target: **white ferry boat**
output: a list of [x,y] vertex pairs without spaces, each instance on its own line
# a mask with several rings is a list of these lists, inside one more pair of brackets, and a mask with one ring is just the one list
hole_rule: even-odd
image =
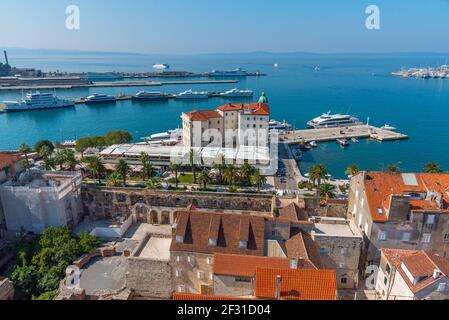
[[380,128],[383,129],[392,131],[395,131],[397,128],[387,124],[386,124]]
[[58,98],[55,94],[47,93],[33,92],[35,93],[27,93],[23,99],[16,101],[4,101],[0,106],[0,111],[7,112],[21,111],[38,110],[58,108],[69,107],[74,107],[75,103],[72,101]]
[[269,123],[269,130],[274,130],[287,131],[292,129],[292,125],[288,123],[285,121],[279,122],[281,121],[271,120]]
[[151,92],[141,91],[132,97],[133,100],[164,100],[169,98],[171,96],[169,95],[164,93],[158,92]]
[[173,96],[177,99],[205,99],[209,98],[209,93],[207,92],[200,92],[189,90],[188,90]]
[[307,123],[308,127],[314,128],[316,129],[321,128],[342,127],[360,125],[363,123],[359,119],[350,115],[335,114],[333,115],[329,112],[322,115],[312,120]]
[[168,130],[167,132],[157,133],[147,137],[142,138],[143,140],[150,141],[157,141],[170,140],[174,140],[179,141],[182,137],[183,133],[183,129],[180,128],[172,130]]
[[242,76],[247,76],[248,74],[246,71],[241,68],[237,68],[234,70],[211,70],[213,71],[209,73],[209,76],[218,77],[223,77]]
[[167,64],[163,64],[157,63],[153,65],[153,68],[157,70],[166,70],[170,68],[171,67]]
[[92,94],[85,99],[85,103],[88,104],[106,103],[109,102],[116,102],[116,97],[104,94]]
[[248,97],[252,97],[254,94],[255,93],[251,90],[240,90],[236,88],[233,89],[222,93],[221,92],[221,96],[231,98]]

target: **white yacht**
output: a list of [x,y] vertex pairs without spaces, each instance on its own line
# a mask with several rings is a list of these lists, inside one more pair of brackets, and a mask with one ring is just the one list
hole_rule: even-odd
[[116,97],[104,94],[96,94],[96,93],[89,96],[85,99],[85,103],[88,104],[106,103],[109,102],[116,102]]
[[397,128],[387,124],[386,124],[380,128],[383,129],[393,131],[397,129]]
[[169,141],[167,140],[174,141],[174,140],[179,141],[182,137],[183,133],[183,129],[180,128],[172,130],[168,130],[167,132],[157,133],[147,137],[142,138],[147,141]]
[[181,93],[175,95],[175,98],[178,99],[205,99],[209,98],[209,93],[207,92],[200,92],[189,90],[188,90]]
[[285,121],[282,121],[282,122],[274,120],[270,120],[269,123],[269,130],[277,130],[284,131],[291,130],[293,126]]
[[247,97],[252,97],[254,94],[255,93],[251,90],[240,90],[236,88],[233,89],[222,93],[221,92],[221,96],[230,98]]
[[246,71],[241,68],[237,68],[234,70],[211,70],[213,71],[209,73],[209,76],[218,77],[223,77],[242,76],[247,76],[248,74]]
[[74,107],[75,103],[72,101],[58,98],[57,96],[51,93],[45,93],[36,92],[32,93],[27,93],[25,97],[19,100],[15,101],[5,101],[0,104],[0,111],[6,112],[21,111],[37,110],[58,108],[69,107]]
[[158,92],[151,92],[141,91],[132,97],[133,100],[164,100],[169,98],[171,96],[169,95],[164,93]]
[[167,64],[163,64],[157,63],[153,65],[153,68],[157,70],[166,70],[170,68],[171,67]]
[[329,112],[322,115],[308,122],[307,124],[309,127],[317,129],[320,128],[342,127],[349,126],[360,125],[363,123],[359,119],[350,115],[335,114],[331,115],[329,110]]

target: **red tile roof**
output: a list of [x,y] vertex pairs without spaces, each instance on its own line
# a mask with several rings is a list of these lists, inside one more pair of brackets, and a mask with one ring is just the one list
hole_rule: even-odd
[[277,258],[262,256],[264,257],[258,256],[230,255],[231,254],[215,254],[214,261],[214,274],[223,275],[236,276],[249,277],[253,277],[258,267],[265,268],[269,268],[290,269],[290,260],[283,258]]
[[255,296],[259,298],[270,299],[276,299],[277,277],[281,275],[280,295],[280,299],[305,300],[337,300],[336,270],[330,270],[299,269],[295,270],[290,269],[256,268]]
[[[205,253],[213,254],[220,253],[252,255],[262,256],[264,253],[264,237],[265,219],[261,216],[252,216],[240,214],[223,213],[196,211],[179,211],[177,214],[177,228],[172,241],[170,251],[181,251]],[[247,241],[247,248],[239,247],[242,241]],[[209,239],[216,240],[216,246],[211,245]],[[176,241],[176,237],[184,239],[182,243]]]
[[262,116],[270,115],[270,110],[268,104],[262,103],[242,103],[238,104],[226,104],[222,106],[218,107],[218,110],[223,111],[239,111],[243,110],[247,111],[251,111],[251,114],[256,115],[264,115]]
[[[386,213],[390,206],[392,196],[404,195],[408,192],[425,193],[432,191],[436,191],[442,195],[443,204],[441,208],[439,203],[434,200],[410,200],[410,209],[415,211],[436,210],[441,210],[441,212],[449,212],[449,174],[412,173],[407,174],[415,177],[416,181],[416,185],[411,185],[404,182],[403,174],[397,173],[375,172],[367,172],[365,178],[365,190],[372,217],[374,222],[384,222],[388,221],[388,217]],[[378,213],[378,209],[382,209],[382,213]]]
[[300,268],[307,268],[318,269],[322,266],[320,254],[318,245],[316,243],[308,233],[302,231],[288,240],[287,240],[285,244],[288,258],[298,260],[298,263],[304,265],[299,265]]
[[190,119],[192,121],[207,121],[210,119],[217,118],[221,118],[221,116],[217,111],[213,110],[204,110],[198,111],[197,110],[187,113],[187,115]]
[[[390,264],[396,269],[413,293],[415,293],[427,287],[436,281],[441,279],[443,277],[447,277],[449,273],[449,260],[433,253],[428,252],[421,250],[405,250],[385,248],[380,250]],[[415,284],[411,281],[401,267],[402,263],[404,264],[407,269],[415,279],[421,278],[422,280]],[[436,279],[432,278],[435,270],[439,270],[442,274]]]
[[197,300],[201,301],[212,300],[252,300],[254,299],[246,298],[233,297],[223,296],[215,296],[196,294],[178,293],[174,293],[173,296],[173,300],[190,301],[195,301]]
[[23,157],[19,154],[1,153],[0,154],[0,170],[2,170],[5,168],[10,166],[20,160]]
[[302,207],[298,204],[296,202],[292,202],[292,203],[284,207],[279,209],[279,218],[287,219],[288,220],[293,222],[302,221],[308,221],[308,215],[304,207]]

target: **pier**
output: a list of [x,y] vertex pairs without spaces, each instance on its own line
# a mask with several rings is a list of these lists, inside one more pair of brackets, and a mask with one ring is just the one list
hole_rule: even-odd
[[387,141],[408,139],[407,135],[393,131],[380,128],[368,125],[356,125],[358,126],[343,127],[297,130],[278,134],[282,142],[289,144],[295,144],[308,143],[313,141],[318,142],[336,141],[338,139],[352,139],[350,138],[362,139],[366,138],[381,141]]
[[190,84],[194,85],[203,84],[223,84],[238,83],[238,80],[198,80],[194,81],[184,80],[182,81],[168,81],[164,82],[146,81],[127,81],[105,82],[95,82],[90,84],[58,85],[39,85],[17,86],[0,86],[0,91],[28,90],[45,90],[62,89],[85,88],[91,88],[114,87],[142,87],[153,86],[176,85],[183,85]]

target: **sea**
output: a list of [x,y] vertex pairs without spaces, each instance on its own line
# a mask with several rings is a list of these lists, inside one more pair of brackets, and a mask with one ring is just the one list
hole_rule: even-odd
[[[140,90],[175,93],[190,89],[201,91],[223,91],[235,88],[255,90],[255,101],[263,91],[268,95],[272,119],[289,121],[298,129],[305,128],[307,121],[326,112],[351,114],[376,126],[391,125],[410,137],[406,141],[378,142],[367,139],[343,148],[334,142],[320,143],[317,148],[304,153],[300,169],[306,171],[314,164],[324,164],[334,177],[343,178],[347,167],[354,163],[364,170],[381,170],[392,164],[398,165],[402,171],[420,171],[426,162],[437,161],[444,170],[449,170],[449,153],[447,149],[449,138],[449,79],[409,79],[392,76],[391,72],[405,68],[434,66],[446,63],[449,54],[425,53],[345,54],[277,53],[256,52],[240,54],[154,55],[126,53],[78,52],[43,50],[16,50],[9,51],[10,64],[19,67],[37,68],[44,71],[93,72],[126,71],[133,72],[153,71],[152,66],[156,63],[170,64],[170,70],[205,72],[215,69],[233,69],[240,67],[250,72],[260,71],[267,76],[240,78],[237,84],[170,85],[158,87],[126,87],[85,89],[55,90],[58,96],[68,98],[84,97],[93,93],[120,94],[134,94]],[[131,132],[136,142],[145,136],[181,126],[181,112],[215,108],[230,101],[220,98],[212,98],[204,101],[133,102],[127,101],[94,106],[78,105],[74,108],[13,113],[0,113],[0,150],[17,149],[21,143],[33,144],[40,139],[60,141],[95,135],[103,135],[112,130],[119,129]],[[20,99],[22,93],[17,91],[0,92],[0,101]],[[169,81],[185,80],[173,78]]]

